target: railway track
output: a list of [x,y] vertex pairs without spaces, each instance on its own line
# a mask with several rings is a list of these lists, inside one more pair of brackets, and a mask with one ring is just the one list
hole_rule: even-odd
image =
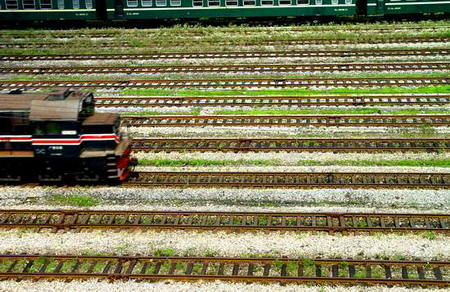
[[422,188],[420,189],[429,188],[433,189],[444,188],[450,188],[450,173],[368,173],[364,172],[360,173],[321,173],[293,172],[212,172],[147,172],[141,171],[132,173],[130,180],[123,185],[125,186],[180,187],[239,187],[262,188]]
[[170,280],[193,281],[197,280],[243,282],[309,283],[322,284],[359,284],[382,285],[430,286],[448,287],[450,283],[448,276],[450,268],[450,262],[440,261],[364,260],[342,259],[300,259],[278,258],[230,258],[208,257],[155,257],[133,256],[96,256],[24,254],[20,255],[0,255],[0,279],[30,280],[55,279],[89,279],[122,280],[157,281]]
[[128,229],[145,230],[154,229],[158,230],[171,229],[196,230],[267,231],[324,232],[331,234],[340,233],[369,233],[382,232],[386,233],[399,232],[427,232],[450,233],[450,214],[444,214],[412,213],[408,214],[394,213],[286,213],[260,212],[200,212],[140,211],[60,210],[0,210],[0,228],[12,229],[17,228],[30,228],[40,230],[54,230],[76,231],[102,229]]
[[30,89],[60,87],[77,88],[101,88],[112,89],[135,88],[184,88],[233,88],[304,88],[321,86],[347,87],[386,86],[412,86],[435,85],[446,85],[450,83],[450,77],[404,77],[402,78],[311,78],[291,79],[287,78],[243,79],[219,79],[165,80],[156,80],[91,80],[87,81],[81,80],[77,81],[71,80],[53,80],[31,81],[10,81],[0,80],[0,89]]
[[332,50],[318,51],[314,50],[306,51],[256,51],[224,52],[180,52],[158,53],[132,54],[87,54],[65,55],[0,55],[0,61],[38,61],[61,60],[144,60],[167,59],[191,59],[224,58],[292,58],[315,57],[374,57],[403,56],[434,56],[441,55],[446,56],[450,54],[450,49],[399,49],[377,50],[353,50]]
[[290,64],[280,65],[264,64],[216,65],[169,65],[147,66],[82,66],[60,67],[55,66],[45,67],[0,67],[0,74],[31,74],[35,75],[70,74],[143,74],[186,73],[239,73],[250,72],[248,73],[283,72],[293,73],[300,72],[336,72],[349,71],[353,72],[358,71],[413,71],[432,70],[437,71],[450,69],[450,62],[417,62],[413,63],[397,62],[391,63],[352,63],[344,64],[340,63],[328,64]]
[[264,126],[269,127],[284,126],[297,127],[316,126],[367,127],[379,126],[388,127],[414,127],[426,125],[437,126],[450,126],[450,115],[239,115],[227,116],[223,115],[199,116],[192,116],[174,115],[172,116],[122,116],[123,125],[137,127],[182,127],[205,126]]
[[155,152],[279,152],[283,151],[290,152],[396,152],[402,151],[423,152],[435,152],[448,151],[450,148],[450,139],[440,138],[385,138],[375,139],[366,138],[362,139],[350,138],[261,138],[263,139],[237,138],[141,138],[143,139],[134,138],[132,145],[134,151]]
[[[230,39],[226,40],[208,39],[204,38],[200,39],[195,39],[189,38],[173,40],[159,39],[147,39],[145,46],[152,46],[156,44],[159,46],[164,45],[177,46],[211,44],[220,46],[227,45],[251,46],[260,45],[264,46],[285,45],[317,45],[340,44],[375,44],[398,43],[433,43],[446,42],[450,41],[450,37],[444,36],[434,36],[430,37],[408,37],[368,39],[370,38],[350,39],[351,38],[330,39],[310,38],[290,39],[258,39],[254,40],[242,39]],[[0,48],[62,48],[77,45],[77,42],[0,42]],[[87,43],[86,46],[94,48],[142,48],[143,46],[136,46],[126,41],[116,42],[95,41]]]
[[322,95],[300,96],[295,95],[279,96],[159,96],[109,97],[96,97],[95,101],[97,107],[101,108],[156,107],[238,107],[247,106],[252,107],[277,106],[288,107],[323,106],[438,106],[450,104],[450,95],[446,94],[414,94],[410,95],[404,94],[376,95],[369,94],[365,95]]

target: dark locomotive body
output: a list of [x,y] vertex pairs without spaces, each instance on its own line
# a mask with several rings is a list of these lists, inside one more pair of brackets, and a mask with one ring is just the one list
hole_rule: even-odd
[[96,20],[105,21],[175,19],[191,18],[195,19],[214,18],[250,18],[254,17],[263,18],[277,17],[332,16],[399,15],[433,13],[450,13],[450,2],[446,0],[0,0],[0,22],[10,22],[47,21],[58,20],[63,21]]
[[122,136],[120,129],[120,119],[117,114],[105,113],[94,113],[94,99],[92,93],[80,92],[66,90],[48,94],[6,94],[0,95],[0,181],[6,182],[36,180],[43,182],[105,182],[112,183],[126,180],[129,174],[129,167],[135,162],[130,158],[131,146],[131,139]]

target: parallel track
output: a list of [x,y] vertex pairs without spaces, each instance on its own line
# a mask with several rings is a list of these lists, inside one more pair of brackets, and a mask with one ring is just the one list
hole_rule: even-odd
[[223,79],[181,80],[93,80],[86,81],[60,80],[26,81],[9,81],[0,80],[0,89],[30,89],[59,87],[82,88],[108,88],[112,89],[135,88],[205,88],[301,88],[330,86],[337,87],[355,87],[378,86],[413,86],[436,85],[446,85],[450,83],[450,78],[442,77],[406,77],[402,78],[313,78],[291,79],[285,78],[245,79]]
[[340,63],[330,64],[289,64],[283,65],[261,64],[253,65],[249,64],[231,65],[169,65],[147,66],[83,66],[59,67],[55,66],[47,67],[0,67],[0,74],[31,74],[35,75],[72,74],[144,74],[185,73],[232,73],[255,72],[259,73],[272,72],[286,72],[290,73],[303,72],[336,72],[349,71],[353,72],[358,71],[415,71],[432,70],[436,71],[443,70],[450,70],[450,62],[430,62],[422,63],[418,62],[412,63],[394,62],[392,63],[352,63],[344,64]]
[[[149,47],[156,45],[186,46],[206,44],[220,46],[224,45],[255,46],[293,45],[314,45],[337,44],[375,44],[398,43],[437,43],[450,41],[450,37],[444,36],[430,37],[399,37],[371,39],[364,38],[354,39],[343,38],[339,39],[302,38],[298,39],[260,39],[256,40],[240,39],[217,40],[213,38],[209,39],[204,38],[200,39],[196,39],[188,38],[172,40],[158,39],[146,39],[146,46]],[[62,48],[70,46],[77,45],[77,42],[0,42],[0,48]],[[141,46],[137,47],[126,41],[115,42],[109,41],[98,41],[91,42],[85,45],[94,48],[141,48]]]
[[134,138],[132,146],[134,151],[155,152],[279,152],[283,151],[292,152],[394,152],[404,151],[425,152],[437,152],[450,150],[450,139],[430,138],[381,138],[379,139],[361,138],[260,138],[194,138]]
[[1,279],[27,279],[31,280],[48,279],[89,279],[157,281],[170,280],[192,281],[199,280],[213,281],[217,280],[237,282],[260,282],[333,284],[352,284],[427,286],[449,287],[450,283],[448,274],[450,269],[450,262],[440,261],[402,261],[380,260],[325,259],[252,258],[153,257],[133,256],[87,256],[65,255],[0,255]]
[[228,116],[224,115],[196,116],[181,116],[173,115],[171,116],[122,116],[122,121],[124,125],[138,127],[182,127],[205,126],[264,126],[268,127],[285,126],[295,127],[318,126],[365,127],[381,126],[386,127],[414,127],[426,125],[439,126],[450,126],[450,115],[238,115]]
[[75,231],[103,229],[128,229],[147,230],[151,229],[216,230],[250,231],[254,230],[265,231],[326,232],[330,234],[340,233],[409,232],[427,232],[450,233],[450,214],[443,214],[413,213],[409,214],[391,213],[284,213],[262,212],[190,212],[168,211],[120,211],[116,210],[108,211],[90,210],[30,210],[0,210],[0,228],[31,228],[39,230],[56,230]]
[[443,188],[447,189],[450,188],[450,173],[368,173],[364,172],[360,173],[345,173],[341,172],[337,173],[277,172],[183,172],[174,171],[172,172],[145,172],[141,171],[132,173],[132,177],[123,185],[127,186],[194,187],[239,187],[262,188],[422,188],[429,188],[434,189]]
[[445,56],[450,54],[450,49],[388,49],[386,50],[331,50],[319,51],[315,50],[305,51],[257,51],[225,52],[179,52],[157,53],[133,54],[87,54],[65,55],[0,55],[0,61],[21,61],[66,60],[144,60],[167,59],[187,59],[230,58],[234,59],[239,58],[279,58],[328,57],[373,57],[402,56],[432,56],[441,55]]
[[219,106],[226,107],[233,106],[238,107],[247,106],[251,107],[260,106],[280,106],[284,107],[289,106],[351,106],[427,106],[446,105],[450,104],[450,95],[444,94],[415,94],[411,95],[403,94],[379,95],[368,94],[366,95],[322,95],[300,96],[295,95],[279,96],[153,96],[149,97],[145,96],[125,97],[96,97],[95,101],[97,107],[101,108],[154,107],[214,107]]

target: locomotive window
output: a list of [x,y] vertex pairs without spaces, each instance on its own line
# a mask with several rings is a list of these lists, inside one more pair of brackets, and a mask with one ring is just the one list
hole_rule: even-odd
[[79,0],[73,0],[73,8],[75,9],[79,9],[80,7],[80,5]]
[[291,5],[291,1],[289,0],[279,0],[279,5]]
[[62,128],[60,123],[56,122],[35,122],[33,126],[33,135],[61,135],[62,131]]
[[229,6],[238,6],[238,1],[236,0],[226,0],[226,5]]
[[34,0],[23,0],[23,8],[26,9],[35,9],[35,4]]
[[58,0],[58,9],[64,9],[65,8],[64,4],[64,0]]
[[167,0],[156,0],[156,6],[167,6]]
[[41,9],[52,9],[52,0],[42,0],[40,1],[41,3]]
[[208,0],[208,6],[220,6],[220,0]]
[[143,7],[149,7],[153,5],[152,0],[142,0],[141,4],[142,4]]
[[338,0],[332,0],[332,4],[335,5],[339,4],[338,3]]
[[138,1],[136,0],[127,0],[127,7],[137,7],[138,5]]
[[181,0],[170,0],[170,5],[173,6],[181,6]]
[[261,0],[261,5],[266,6],[272,6],[273,4],[273,0]]
[[16,0],[6,0],[6,9],[18,9],[18,1]]
[[316,2],[316,5],[322,5],[322,0],[316,0],[315,4]]
[[201,0],[193,0],[193,7],[202,6],[203,6],[203,1]]
[[243,6],[252,6],[256,5],[256,1],[254,0],[244,0],[243,4],[245,5]]
[[345,4],[349,5],[352,4],[352,0],[345,0]]
[[309,4],[309,0],[297,0],[297,5],[308,5]]
[[86,9],[92,9],[93,6],[92,1],[93,0],[85,0],[85,3]]

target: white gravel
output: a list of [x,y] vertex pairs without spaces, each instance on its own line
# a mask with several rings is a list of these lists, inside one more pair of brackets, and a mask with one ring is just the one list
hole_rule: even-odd
[[168,231],[98,231],[74,233],[58,233],[46,232],[36,233],[23,230],[0,230],[2,241],[0,252],[22,253],[59,254],[106,254],[129,255],[139,254],[144,255],[151,255],[162,249],[172,249],[176,255],[187,256],[208,255],[233,257],[246,256],[268,256],[298,258],[365,258],[370,259],[390,257],[395,258],[450,261],[450,247],[447,236],[439,234],[432,240],[420,235],[406,234],[348,235],[350,236],[321,234],[285,232],[271,232],[269,237],[265,232],[244,233],[214,232],[205,231],[201,232],[176,230]]
[[75,66],[126,66],[135,65],[133,66],[157,65],[161,64],[168,65],[198,65],[221,64],[275,64],[318,63],[341,63],[388,62],[431,62],[448,61],[450,57],[443,55],[422,56],[414,55],[412,56],[397,56],[345,57],[328,57],[324,56],[316,57],[291,57],[269,58],[213,58],[188,58],[173,60],[173,59],[129,60],[98,60],[76,61],[57,60],[29,61],[6,61],[4,65],[21,67],[24,66],[36,67],[55,66],[62,66],[66,67]]
[[374,166],[370,167],[360,166],[342,166],[338,165],[326,166],[235,166],[232,165],[228,166],[213,166],[191,167],[190,166],[170,167],[142,166],[137,166],[136,171],[162,171],[181,172],[190,171],[197,172],[195,171],[210,172],[278,172],[282,173],[295,172],[317,173],[342,172],[351,172],[362,173],[366,172],[387,173],[393,172],[410,173],[450,173],[450,168],[440,167],[414,167],[392,166]]
[[268,205],[273,206],[284,206],[288,205],[297,207],[314,206],[322,207],[327,206],[355,207],[364,208],[395,208],[432,209],[450,210],[450,190],[439,190],[407,189],[403,190],[369,189],[301,189],[297,190],[291,189],[228,189],[224,188],[216,189],[212,188],[204,189],[198,188],[190,189],[168,188],[140,188],[118,187],[82,188],[52,188],[38,187],[34,188],[18,187],[2,187],[1,192],[0,206],[12,206],[24,203],[31,204],[38,202],[37,204],[48,205],[47,200],[51,200],[55,195],[64,196],[90,196],[103,201],[107,201],[111,204],[165,204],[176,206],[183,202],[187,202],[193,206],[224,205],[233,206],[246,205],[263,207]]
[[117,203],[108,204],[108,201],[103,201],[98,205],[91,207],[79,207],[68,205],[40,204],[39,205],[26,203],[18,205],[9,205],[6,202],[0,206],[4,208],[22,210],[28,209],[41,210],[71,210],[75,209],[92,210],[96,210],[119,211],[123,210],[136,211],[157,211],[210,212],[263,212],[294,213],[322,213],[326,212],[333,213],[411,213],[450,214],[449,210],[435,209],[428,208],[424,210],[419,209],[403,208],[358,207],[338,206],[307,207],[297,206],[274,206],[273,204],[269,206],[254,206],[232,205],[224,205],[209,203],[194,205],[190,202],[176,201],[178,202],[167,201],[159,203],[155,203],[150,205],[137,203],[135,204],[115,204]]
[[124,128],[124,131],[138,137],[219,137],[255,137],[259,138],[270,137],[300,137],[309,135],[316,137],[339,137],[343,135],[347,137],[370,137],[370,135],[381,137],[407,137],[436,136],[450,133],[450,127],[435,127],[430,129],[431,133],[429,133],[420,128],[404,128],[382,127],[258,127],[254,126],[242,127],[237,127],[224,126],[220,127],[208,126],[202,127],[134,127]]
[[193,291],[200,292],[209,292],[213,291],[222,292],[238,292],[242,291],[251,292],[271,291],[288,292],[321,292],[325,291],[330,292],[389,292],[428,292],[435,291],[438,289],[408,288],[396,286],[391,287],[377,286],[364,287],[364,286],[330,286],[296,285],[263,284],[255,283],[230,283],[218,281],[210,282],[178,282],[168,281],[152,283],[138,282],[132,281],[124,282],[116,281],[112,283],[97,280],[64,282],[65,281],[19,281],[10,280],[8,281],[0,281],[0,290],[7,292],[42,292],[40,291],[53,292],[67,291],[76,292],[86,291],[99,292],[109,291],[128,292],[143,292],[147,291],[154,292],[159,292],[163,291],[172,292],[189,292]]
[[223,292],[241,291],[252,292],[270,291],[289,292],[324,292],[322,291],[332,292],[416,292],[414,291],[427,292],[435,291],[438,289],[408,288],[396,286],[391,287],[377,286],[364,287],[364,286],[330,286],[296,285],[263,284],[255,283],[229,283],[217,281],[213,282],[189,282],[185,283],[168,281],[152,283],[138,282],[133,281],[109,283],[105,281],[89,280],[91,281],[74,281],[70,282],[56,281],[49,282],[43,281],[21,281],[19,282],[11,280],[0,282],[0,290],[10,292],[38,292],[45,291],[50,292],[71,291],[75,292],[84,291],[96,291],[100,292],[109,291],[115,291],[126,292],[124,291],[137,292],[143,291],[158,292],[164,291],[171,292],[189,292],[193,291],[202,292],[208,292],[212,291]]
[[236,153],[208,152],[173,152],[167,153],[161,152],[159,153],[133,152],[133,156],[139,160],[145,159],[149,160],[153,159],[158,160],[166,159],[173,160],[220,160],[248,162],[250,165],[252,160],[265,161],[269,162],[274,165],[295,165],[304,161],[312,161],[329,162],[347,160],[351,161],[360,160],[380,161],[403,160],[419,160],[442,159],[450,158],[450,152],[446,153],[413,153],[409,152],[389,153],[350,153],[314,152],[269,152],[265,153],[261,152]]

